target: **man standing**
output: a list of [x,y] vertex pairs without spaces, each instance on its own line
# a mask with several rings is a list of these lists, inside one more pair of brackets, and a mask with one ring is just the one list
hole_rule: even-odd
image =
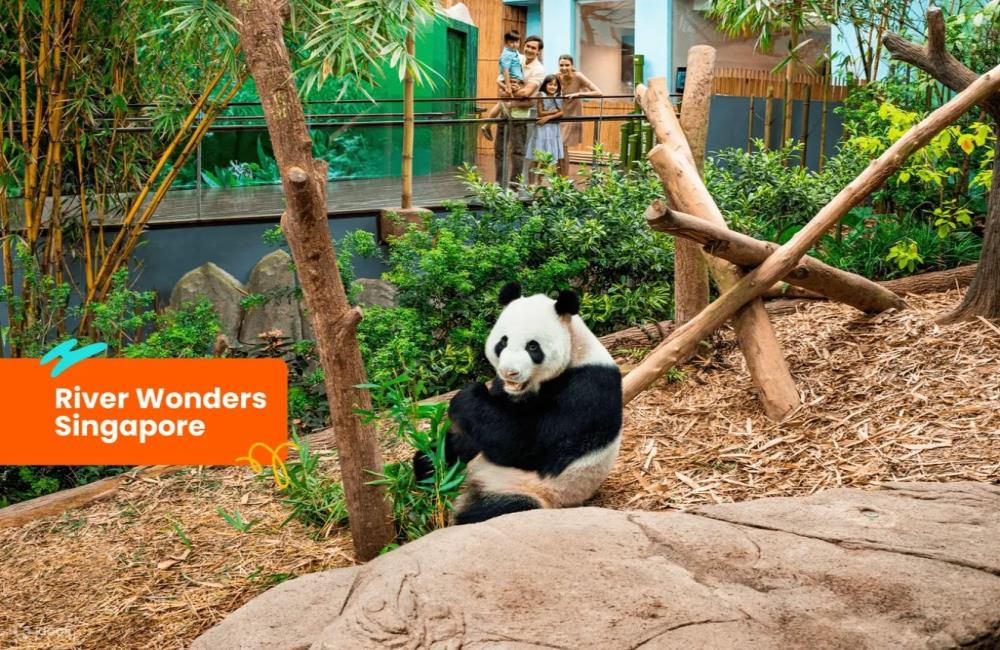
[[[497,125],[497,133],[494,141],[496,181],[504,187],[510,187],[524,172],[525,149],[530,136],[527,122],[517,121],[511,123],[502,122]],[[523,69],[525,81],[521,88],[509,95],[522,100],[509,102],[511,119],[517,120],[531,118],[535,104],[534,98],[545,75],[543,66],[539,58],[544,44],[539,36],[530,36],[525,39],[523,47],[524,62]],[[507,96],[501,87],[500,96]]]
[[[574,68],[574,61],[572,56],[567,53],[559,57],[559,76],[564,98],[563,113],[565,117],[582,115],[581,97],[598,97],[602,94],[599,88],[585,76]],[[582,122],[563,122],[561,125],[563,145],[566,149],[566,154],[563,159],[559,161],[559,173],[563,176],[569,176],[569,157],[568,147],[579,144],[582,140]]]

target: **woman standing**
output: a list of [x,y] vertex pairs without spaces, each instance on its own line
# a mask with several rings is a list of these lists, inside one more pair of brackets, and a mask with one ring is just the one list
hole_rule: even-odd
[[[578,116],[582,114],[582,104],[579,98],[584,97],[599,97],[602,93],[600,89],[583,74],[575,70],[573,57],[567,53],[559,57],[559,78],[564,99],[563,113],[564,117]],[[582,122],[562,122],[561,127],[563,144],[564,148],[579,144],[582,140]],[[569,163],[568,150],[559,164],[559,173],[564,176],[569,176]]]

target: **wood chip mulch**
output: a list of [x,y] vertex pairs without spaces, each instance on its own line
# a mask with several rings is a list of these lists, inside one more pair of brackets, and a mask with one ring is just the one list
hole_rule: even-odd
[[595,500],[597,506],[658,510],[773,496],[807,495],[827,487],[865,487],[887,481],[1000,481],[1000,326],[985,320],[942,326],[934,321],[959,303],[959,291],[908,297],[908,310],[869,317],[843,305],[802,302],[798,312],[775,320],[775,328],[802,398],[802,406],[781,424],[764,417],[731,329],[720,336],[712,355],[685,367],[684,381],[664,381],[626,406],[623,445],[616,471]]
[[[838,486],[869,487],[885,481],[1000,481],[1000,326],[985,320],[938,327],[934,319],[958,304],[960,292],[908,297],[909,310],[869,318],[844,305],[806,302],[798,312],[773,319],[804,404],[783,423],[772,423],[762,414],[731,330],[722,332],[707,355],[685,366],[683,380],[664,380],[626,407],[624,438],[618,466],[591,504],[615,508],[660,510],[778,495],[803,495]],[[75,648],[186,648],[196,636],[257,594],[289,577],[354,563],[350,538],[343,528],[318,541],[296,522],[280,527],[288,512],[272,486],[255,479],[246,468],[193,468],[179,474],[134,482],[106,501],[0,533],[0,648],[38,649]],[[259,520],[247,534],[234,531],[219,515],[216,508],[239,509],[246,519]]]

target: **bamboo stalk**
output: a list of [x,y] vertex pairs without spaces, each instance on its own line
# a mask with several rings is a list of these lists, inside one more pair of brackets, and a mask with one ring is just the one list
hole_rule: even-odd
[[225,106],[238,91],[244,81],[242,77],[234,82],[224,95],[220,103],[215,105],[207,111],[199,125],[180,154],[171,170],[161,183],[156,192],[132,227],[133,235],[129,240],[120,259],[120,263],[124,263],[131,255],[137,244],[146,224],[153,215],[181,169],[190,157],[209,130],[214,120]]
[[88,293],[93,286],[94,274],[93,256],[90,238],[90,225],[86,197],[83,163],[83,152],[80,138],[76,138],[74,146],[77,165],[79,197],[81,213],[81,224],[83,243],[85,286]]
[[822,171],[825,160],[826,141],[827,137],[828,99],[828,87],[829,77],[828,75],[829,63],[825,63],[824,68],[821,107],[821,114],[819,148],[818,170]]
[[[412,206],[412,197],[414,133],[414,79],[408,67],[404,72],[403,87],[403,108],[402,157],[402,185],[401,208],[408,211]],[[408,56],[413,57],[415,52],[414,27],[411,25],[406,34],[405,45]]]
[[936,135],[954,122],[973,105],[1000,88],[1000,66],[996,66],[908,131],[825,206],[809,223],[758,267],[746,275],[694,319],[683,325],[648,355],[643,362],[623,379],[623,396],[625,404],[661,377],[666,371],[691,354],[699,343],[744,307],[747,302],[758,297],[791,271],[803,256],[831,226],[899,169],[908,156],[925,145]]
[[804,89],[805,93],[802,115],[801,135],[800,138],[802,149],[800,156],[800,167],[805,168],[807,164],[808,145],[809,137],[809,123],[811,103],[811,85],[806,85]]
[[[161,171],[166,165],[174,151],[183,139],[209,99],[211,93],[225,75],[226,69],[223,65],[215,77],[211,79],[205,90],[192,107],[178,131],[161,155],[157,163],[139,192],[131,204],[121,224],[121,228],[112,243],[108,248],[104,262],[98,272],[95,282],[95,288],[103,286],[109,281],[110,277],[117,269],[117,265],[108,263],[109,259],[115,259],[117,252],[123,244],[124,239],[130,231],[129,227],[135,219]],[[93,291],[88,291],[84,304],[88,304],[97,296]],[[82,326],[85,320],[80,322]]]
[[765,109],[764,126],[764,132],[763,136],[764,142],[764,150],[766,151],[771,148],[770,139],[771,141],[771,126],[773,118],[773,114],[774,88],[770,84],[767,88]]
[[[4,284],[12,296],[14,289],[14,278],[12,252],[12,236],[10,230],[10,210],[8,202],[7,186],[0,183],[0,256],[4,277]],[[6,173],[9,168],[9,164],[4,153],[4,142],[5,138],[3,126],[0,123],[0,175]],[[9,328],[15,328],[13,301],[7,300],[6,307]],[[16,355],[16,346],[12,341],[10,345],[12,356]],[[0,357],[3,357],[3,347],[0,343]],[[12,131],[10,140],[15,136]],[[0,110],[0,115],[4,111]]]

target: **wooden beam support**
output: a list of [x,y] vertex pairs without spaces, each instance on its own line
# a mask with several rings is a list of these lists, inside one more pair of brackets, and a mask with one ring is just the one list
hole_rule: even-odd
[[[646,220],[651,228],[687,239],[703,246],[706,253],[719,257],[746,269],[758,266],[779,248],[777,244],[761,241],[749,236],[732,231],[691,215],[671,210],[660,201],[656,201],[646,210]],[[788,283],[823,295],[833,300],[851,305],[866,313],[876,313],[891,309],[903,309],[907,304],[893,292],[862,276],[837,269],[807,255],[784,279]]]
[[[690,148],[668,98],[665,78],[651,78],[649,88],[640,85],[637,90],[637,97],[660,142],[649,154],[649,159],[659,175],[671,204],[679,209],[706,219],[724,228],[725,221],[699,174]],[[756,299],[735,314],[734,324],[741,349],[747,361],[748,368],[760,395],[764,411],[772,420],[781,420],[799,405],[800,397],[761,301]],[[728,291],[742,276],[742,272],[735,265],[715,257],[709,257],[706,262],[721,291]]]
[[[692,153],[692,157],[700,176],[704,178],[704,158],[707,139],[714,69],[716,56],[715,49],[707,45],[698,45],[689,49],[687,57],[687,71],[679,121]],[[700,248],[696,243],[679,238],[675,243],[674,286],[674,320],[678,325],[687,322],[708,305],[710,289],[707,264]]]
[[[792,270],[809,249],[816,244],[822,235],[901,167],[908,156],[928,143],[933,137],[956,121],[968,109],[1000,88],[1000,66],[997,66],[909,130],[835,197],[800,231],[759,266],[740,280],[694,319],[678,329],[650,354],[643,362],[623,379],[624,403],[628,402],[662,376],[667,370],[692,354],[699,342],[710,335],[724,323]],[[636,91],[640,94],[645,90],[640,86]]]

